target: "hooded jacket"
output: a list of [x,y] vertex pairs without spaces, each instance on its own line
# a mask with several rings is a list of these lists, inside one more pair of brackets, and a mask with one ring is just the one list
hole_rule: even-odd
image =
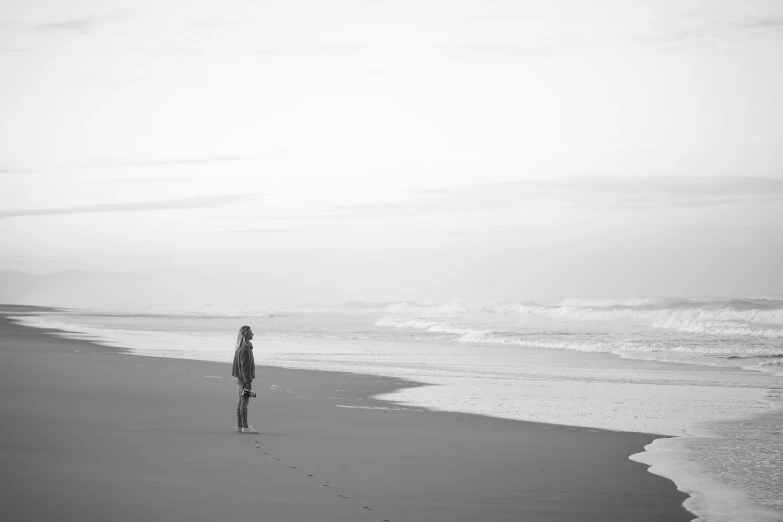
[[238,382],[242,380],[242,383],[249,385],[255,377],[255,367],[253,351],[253,345],[249,342],[247,342],[236,350],[233,362],[232,376],[237,378]]

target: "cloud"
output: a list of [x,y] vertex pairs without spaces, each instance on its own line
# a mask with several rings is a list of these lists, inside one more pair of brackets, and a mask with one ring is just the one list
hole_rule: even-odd
[[189,157],[181,158],[113,158],[92,160],[81,164],[77,167],[84,168],[111,168],[134,167],[181,165],[201,165],[253,161],[282,158],[290,156],[292,151],[278,150],[276,151],[266,151],[248,155],[222,156]]
[[109,14],[93,16],[86,16],[53,22],[41,22],[34,24],[38,30],[56,32],[74,33],[87,34],[107,24],[123,21],[129,18],[125,12],[118,12]]
[[29,169],[23,168],[15,166],[9,163],[0,162],[0,175],[9,174],[23,174],[33,172]]
[[549,55],[553,54],[557,46],[543,44],[539,45],[523,45],[508,43],[477,43],[464,46],[469,50],[485,53],[498,54],[513,57],[523,57]]
[[[719,18],[699,13],[694,13],[661,19],[657,24],[646,20],[645,25],[633,27],[607,27],[606,31],[585,34],[561,31],[556,38],[542,39],[538,41],[516,42],[506,41],[496,42],[473,43],[459,46],[470,51],[519,58],[579,53],[589,51],[598,47],[614,49],[621,48],[631,42],[643,47],[667,51],[713,45],[722,42],[744,41],[754,38],[783,33],[783,12],[763,16],[747,17]],[[508,19],[482,18],[489,21],[508,22]],[[559,22],[553,22],[552,27],[557,31]]]
[[40,24],[39,23],[38,28],[44,30],[50,30],[72,32],[86,33],[90,32],[100,25],[99,20],[92,18],[78,18],[59,22]]
[[783,16],[776,16],[774,17],[759,18],[754,20],[748,20],[736,23],[734,25],[735,30],[740,30],[756,32],[758,31],[763,32],[783,32]]
[[[110,13],[95,15],[88,15],[59,20],[21,19],[4,20],[0,22],[0,30],[4,30],[9,33],[25,34],[31,31],[36,31],[40,34],[47,33],[51,34],[55,33],[79,35],[85,35],[93,32],[107,25],[130,20],[130,15],[123,10]],[[0,53],[23,52],[30,50],[24,47],[4,45],[0,49]]]
[[179,183],[189,183],[201,179],[197,176],[180,176],[176,177],[172,176],[168,177],[158,176],[153,177],[139,177],[115,179],[112,181],[120,183],[143,184],[156,184]]
[[615,208],[623,209],[657,207],[702,207],[731,204],[760,203],[783,199],[783,179],[758,177],[720,176],[716,177],[653,177],[616,179],[612,178],[586,178],[582,186],[579,190],[586,195],[602,196]]
[[453,189],[419,193],[405,201],[377,204],[342,206],[336,208],[334,213],[303,216],[278,216],[270,219],[277,221],[307,221],[373,219],[456,214],[518,208],[543,202],[550,202],[566,206],[615,210],[639,210],[668,207],[693,208],[733,204],[753,204],[783,200],[783,179],[738,177],[683,178],[667,177],[614,178],[605,177],[582,177],[539,180],[530,180],[474,185]]
[[370,50],[371,46],[359,45],[332,45],[330,46],[297,46],[275,47],[264,48],[252,50],[251,54],[262,56],[304,56],[322,54],[348,54]]
[[[152,167],[186,165],[210,165],[230,163],[259,161],[291,157],[296,152],[289,150],[269,150],[243,155],[210,156],[154,158],[103,158],[90,160],[76,165],[58,165],[49,167],[54,170],[75,168],[84,169],[102,169]],[[21,167],[8,163],[0,162],[0,174],[38,173],[31,168]]]
[[183,210],[224,207],[239,202],[253,200],[254,196],[243,195],[227,195],[207,196],[166,200],[136,202],[87,205],[67,207],[24,209],[0,212],[0,219],[15,217],[69,215],[74,214],[101,213],[128,212],[140,212],[164,210]]
[[206,58],[207,54],[203,50],[192,47],[176,45],[168,45],[164,47],[164,50],[167,54],[176,58]]
[[214,232],[216,234],[223,235],[227,234],[232,235],[254,235],[263,236],[270,235],[275,236],[296,233],[302,233],[306,231],[306,229],[300,228],[246,228],[242,229],[227,229]]
[[642,44],[657,45],[662,46],[666,49],[676,49],[722,42],[743,41],[756,37],[779,33],[783,33],[783,15],[730,20],[718,20],[698,15],[692,15],[681,18],[678,22],[669,24],[665,27],[647,34],[629,37],[629,40]]

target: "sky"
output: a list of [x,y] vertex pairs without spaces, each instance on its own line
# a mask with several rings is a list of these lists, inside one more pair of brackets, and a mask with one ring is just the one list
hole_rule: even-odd
[[266,303],[359,300],[535,300],[564,297],[783,295],[783,67],[783,3],[777,0],[340,1],[75,1],[5,0],[0,11],[0,269],[42,274],[71,270],[140,273],[173,283],[168,296],[189,288],[188,300]]

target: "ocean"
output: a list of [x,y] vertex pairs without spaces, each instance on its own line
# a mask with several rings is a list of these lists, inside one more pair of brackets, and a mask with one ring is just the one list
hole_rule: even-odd
[[233,308],[212,306],[135,310],[131,312],[67,310],[18,316],[25,325],[63,329],[71,336],[99,341],[140,355],[231,362],[237,329],[246,323],[254,329],[257,364],[290,368],[346,371],[397,377],[430,384],[382,396],[401,407],[413,406],[591,428],[659,434],[663,436],[631,459],[651,465],[650,471],[668,477],[691,496],[685,506],[704,521],[783,521],[783,300],[774,298],[715,298],[693,299],[640,298],[620,300],[568,299],[555,303],[452,302],[356,303],[286,307]]

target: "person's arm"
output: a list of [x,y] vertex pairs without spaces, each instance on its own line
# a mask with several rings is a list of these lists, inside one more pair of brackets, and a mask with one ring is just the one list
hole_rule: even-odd
[[251,370],[250,366],[251,364],[250,355],[247,349],[240,352],[240,367],[245,389],[252,389],[251,386],[252,381],[251,376]]

